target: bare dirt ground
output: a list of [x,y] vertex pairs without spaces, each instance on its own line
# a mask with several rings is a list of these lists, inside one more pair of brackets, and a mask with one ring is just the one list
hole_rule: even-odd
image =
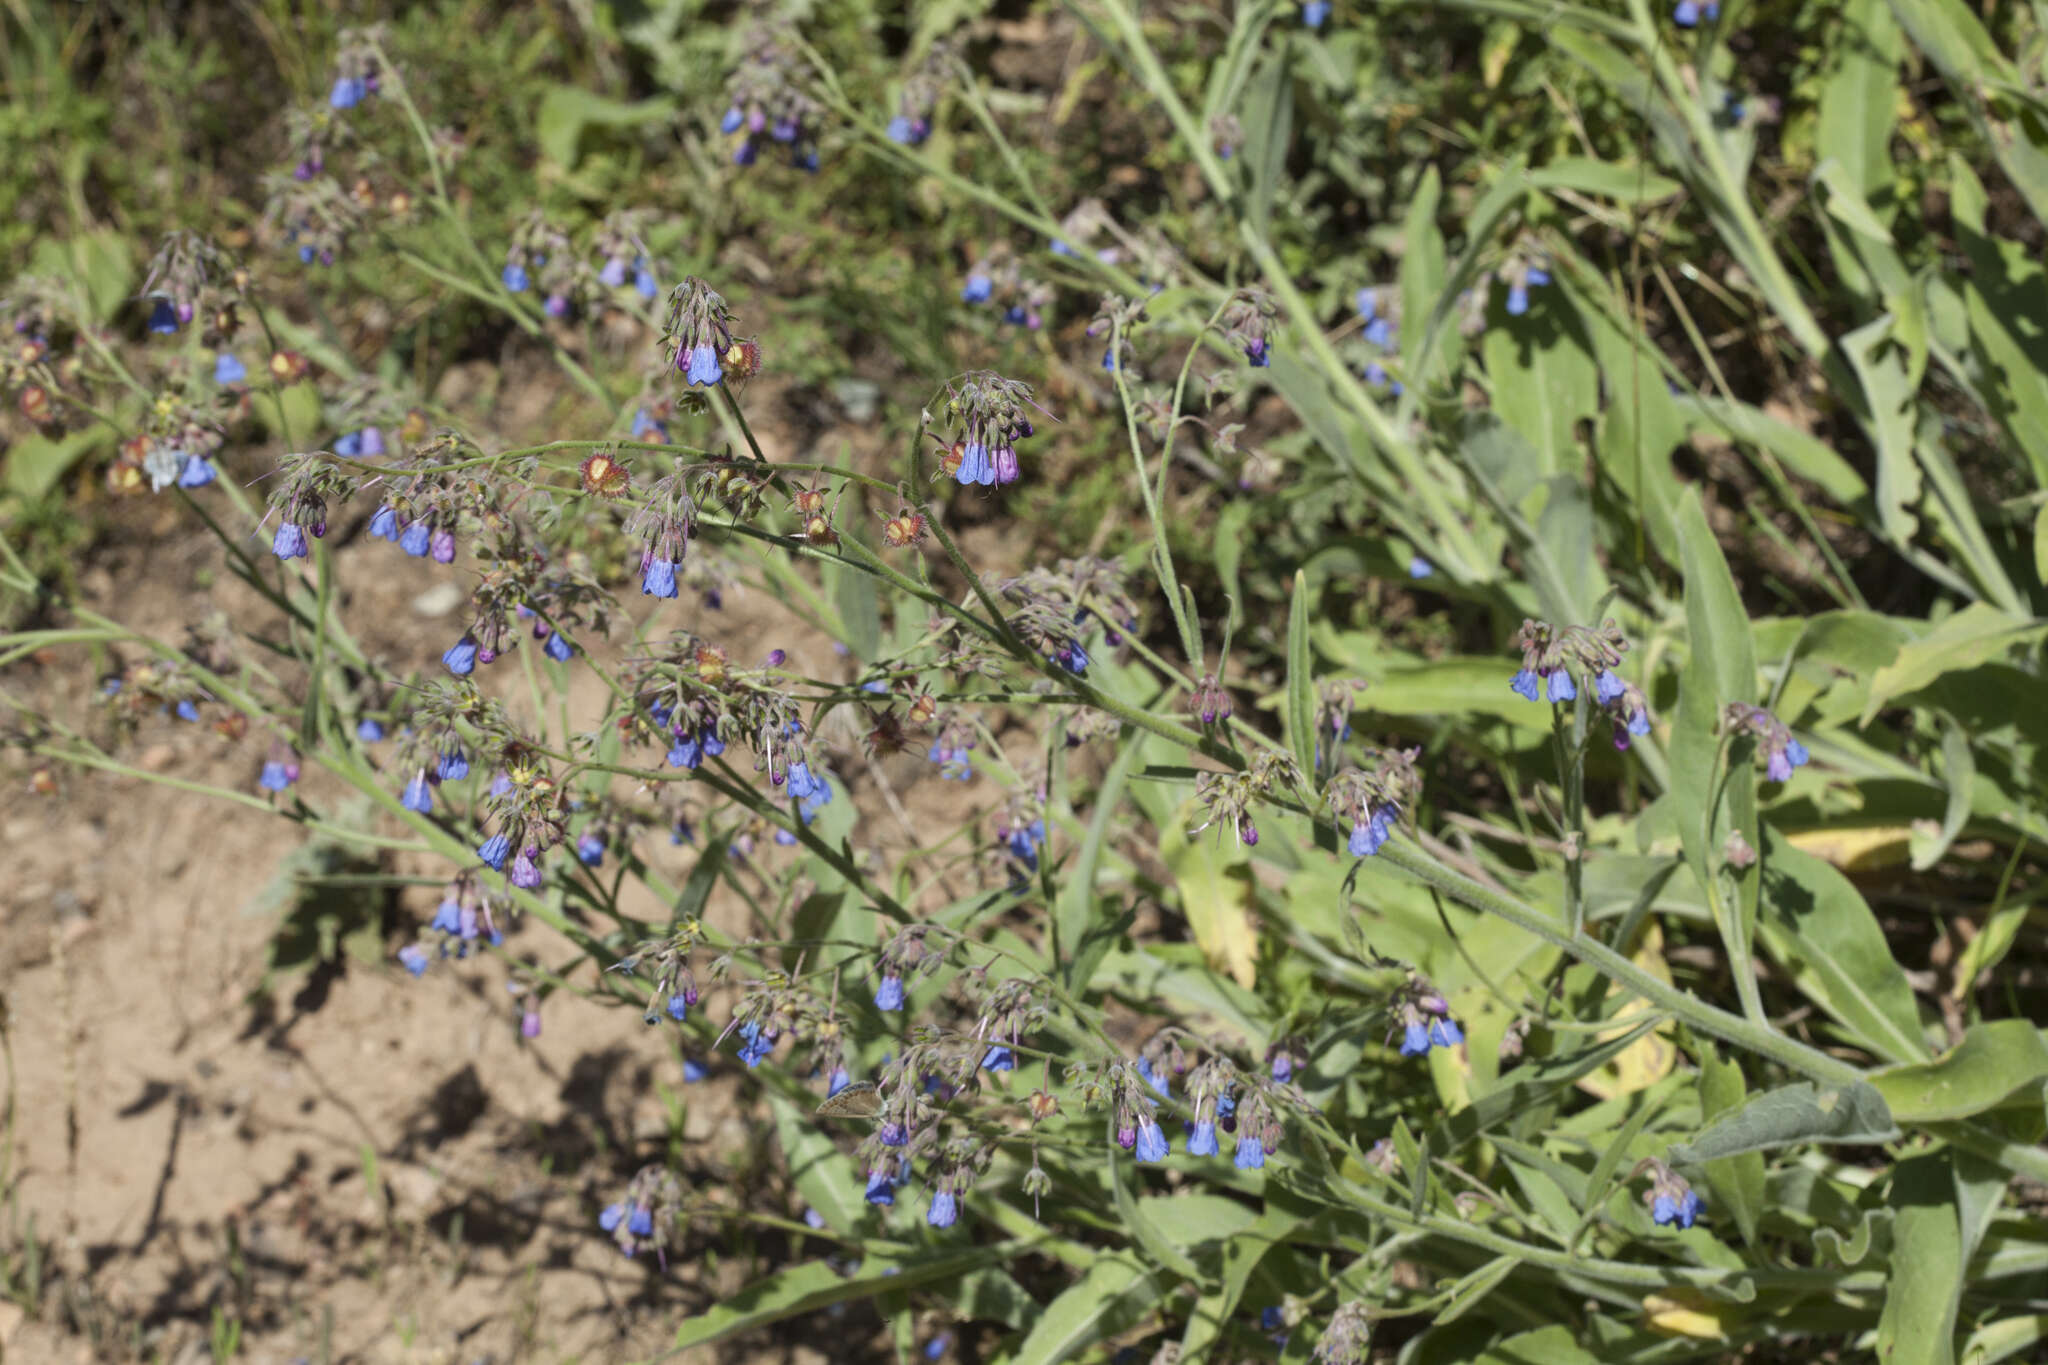
[[[558,992],[545,1003],[541,1036],[525,1041],[502,961],[443,962],[415,981],[391,959],[439,899],[432,885],[357,887],[310,903],[304,875],[337,869],[339,854],[306,850],[299,827],[255,811],[128,776],[66,772],[54,798],[9,793],[0,822],[13,865],[0,893],[0,978],[12,1046],[18,1202],[0,1213],[0,1245],[18,1265],[30,1234],[42,1244],[45,1305],[36,1318],[0,1301],[0,1352],[9,1363],[211,1359],[207,1332],[220,1314],[243,1322],[242,1360],[388,1362],[623,1360],[658,1356],[680,1319],[788,1259],[793,1248],[725,1230],[702,1233],[709,1253],[659,1265],[623,1258],[594,1220],[637,1168],[674,1150],[693,1180],[733,1182],[734,1202],[780,1188],[773,1130],[747,1103],[751,1083],[727,1052],[704,1083],[683,1085],[678,1033]],[[214,608],[261,613],[262,602],[221,571],[218,548],[164,504],[136,508],[134,524],[96,552],[84,582],[107,614],[170,635]],[[423,590],[460,574],[366,540],[337,549],[347,619],[371,652],[431,663],[460,624],[417,609]],[[124,757],[162,777],[250,791],[263,746],[166,717],[145,724]],[[779,643],[816,676],[834,673],[829,643],[795,626],[765,595],[740,593],[715,617],[682,603],[678,620],[751,656]],[[881,1359],[879,1323],[865,1309],[850,1319],[692,1353],[684,1359],[807,1361]],[[919,814],[942,804],[956,829],[961,799],[992,809],[999,792],[926,778],[910,766],[895,809],[855,786],[887,857],[912,847]],[[15,669],[9,687],[82,723],[108,661],[71,651]],[[561,963],[570,950],[551,930],[527,923],[507,937],[509,957]],[[398,880],[448,875],[421,854],[385,858],[382,873]],[[688,876],[693,848],[641,849],[672,883]],[[314,807],[346,794],[309,763],[302,787]],[[596,689],[571,696],[579,725],[597,717]],[[306,953],[328,911],[336,942]],[[498,664],[514,713],[523,678]],[[243,479],[263,465],[246,456],[232,462]],[[308,961],[268,973],[273,954]]]

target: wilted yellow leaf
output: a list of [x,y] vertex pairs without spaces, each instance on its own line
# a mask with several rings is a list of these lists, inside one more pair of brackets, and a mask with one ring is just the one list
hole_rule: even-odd
[[1497,89],[1505,73],[1507,65],[1523,35],[1521,25],[1502,23],[1492,27],[1487,36],[1482,59],[1482,78],[1486,89]]
[[1257,943],[1248,908],[1252,883],[1248,855],[1232,831],[1211,829],[1190,837],[1186,831],[1201,820],[1204,808],[1191,799],[1162,834],[1159,854],[1173,873],[1185,917],[1208,962],[1248,988],[1254,984]]
[[1798,849],[1823,859],[1844,871],[1858,871],[1905,865],[1909,858],[1911,830],[1908,825],[1874,827],[1855,827],[1798,831],[1786,836],[1787,842]]
[[1732,1311],[1735,1306],[1716,1302],[1691,1289],[1675,1287],[1668,1292],[1648,1295],[1643,1300],[1647,1327],[1660,1334],[1706,1340],[1727,1339],[1729,1323],[1723,1314]]
[[[1606,1064],[1579,1080],[1578,1087],[1603,1100],[1644,1089],[1670,1073],[1676,1061],[1676,1049],[1671,1037],[1671,1025],[1667,1022],[1648,1032]],[[1661,928],[1653,920],[1645,919],[1636,937],[1636,947],[1631,959],[1640,967],[1668,985],[1673,978],[1663,957]],[[1615,1016],[1617,1026],[1600,1035],[1602,1040],[1620,1036],[1633,1024],[1633,1016],[1649,1008],[1648,1002],[1636,997],[1621,1007]],[[1611,987],[1610,995],[1620,988]]]

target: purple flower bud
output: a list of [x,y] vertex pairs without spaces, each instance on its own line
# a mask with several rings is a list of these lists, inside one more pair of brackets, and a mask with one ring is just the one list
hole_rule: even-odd
[[539,887],[542,881],[542,874],[537,862],[540,852],[537,846],[527,844],[513,861],[509,877],[510,883],[516,887],[529,890]]
[[904,992],[902,978],[893,972],[883,976],[874,997],[875,1006],[882,1011],[900,1011],[904,1004]]
[[933,1193],[928,1214],[928,1225],[937,1228],[946,1228],[952,1226],[957,1220],[958,1215],[957,1196],[949,1189],[942,1186]]

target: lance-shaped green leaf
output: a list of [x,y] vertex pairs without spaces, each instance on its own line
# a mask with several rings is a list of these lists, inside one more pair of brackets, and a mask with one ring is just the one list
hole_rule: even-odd
[[1896,1119],[1907,1123],[1958,1120],[2009,1104],[2040,1110],[2043,1084],[2048,1082],[2048,1044],[2034,1025],[2023,1019],[2007,1019],[1974,1025],[1965,1034],[1962,1042],[1938,1059],[1928,1062],[1895,1066],[1870,1073],[1870,1083],[1882,1094]]
[[[1250,1278],[1270,1250],[1284,1242],[1305,1219],[1308,1210],[1290,1208],[1271,1201],[1255,1223],[1221,1240],[1221,1279],[1192,1308],[1182,1342],[1181,1360],[1192,1361],[1203,1359],[1212,1350],[1241,1301]],[[1269,1202],[1278,1193],[1269,1188]],[[1232,1208],[1243,1208],[1232,1201]]]
[[772,1090],[769,1096],[788,1169],[807,1203],[824,1217],[828,1226],[841,1233],[851,1233],[871,1212],[862,1195],[864,1182],[853,1161],[840,1151],[831,1133],[824,1130],[814,1116],[801,1112],[789,1098]]
[[1902,645],[1891,662],[1878,669],[1872,677],[1860,725],[1868,725],[1884,707],[1894,699],[1924,688],[1943,675],[2002,658],[2015,647],[2030,645],[2048,635],[2048,622],[2014,615],[1985,603],[1972,603],[1921,638]]
[[[1853,884],[1829,863],[1792,847],[1766,826],[1762,883],[1764,911],[1758,922],[1759,938],[1767,954],[1791,975],[1795,983],[1862,1046],[1891,1061],[1912,1062],[1928,1056],[1912,991],[1877,920]],[[1894,1105],[1894,1118],[1906,1118]]]
[[[1719,721],[1728,703],[1755,701],[1757,673],[1749,620],[1724,557],[1709,528],[1698,496],[1687,498],[1679,516],[1689,654],[1683,677],[1670,754],[1672,773],[1682,775],[1668,793],[1677,814],[1684,856],[1712,900],[1721,861],[1721,844],[1734,825],[1729,789],[1754,782],[1749,772],[1736,771],[1721,779]],[[1715,899],[1721,935],[1739,984],[1751,982],[1749,933],[1739,907]],[[1755,846],[1758,834],[1746,826],[1742,834]]]
[[1133,1326],[1153,1310],[1164,1296],[1167,1280],[1127,1251],[1100,1256],[1078,1281],[1054,1299],[1010,1359],[1056,1365],[1089,1346]]
[[1895,1213],[1891,1271],[1878,1328],[1876,1359],[1919,1365],[1952,1365],[1964,1266],[1961,1229],[1955,1204],[1955,1186],[1947,1153],[1910,1158],[1900,1163],[1894,1172],[1889,1201]]
[[1186,1280],[1203,1283],[1206,1278],[1198,1266],[1176,1244],[1165,1237],[1131,1195],[1124,1177],[1124,1162],[1113,1153],[1110,1158],[1108,1171],[1114,1203],[1126,1230],[1132,1234],[1153,1262]]
[[1717,1118],[1692,1142],[1672,1147],[1669,1159],[1675,1163],[1692,1164],[1809,1143],[1877,1144],[1895,1139],[1899,1133],[1881,1093],[1860,1081],[1839,1089],[1822,1090],[1804,1081],[1762,1093]]
[[[1765,1177],[1762,1155],[1750,1149],[1705,1162],[1705,1174],[1716,1198],[1729,1209],[1745,1242],[1754,1245],[1763,1205]],[[1746,1082],[1738,1060],[1723,1058],[1709,1047],[1701,1058],[1699,1089],[1703,1117],[1712,1119],[1725,1112],[1739,1111],[1746,1098]]]
[[1303,775],[1315,773],[1315,703],[1309,635],[1309,594],[1304,572],[1297,570],[1293,579],[1287,639],[1286,731],[1290,747]]
[[899,1292],[951,1279],[1019,1256],[1029,1243],[1019,1241],[962,1250],[949,1250],[898,1259],[882,1255],[869,1255],[856,1275],[843,1275],[826,1262],[809,1262],[781,1271],[753,1283],[705,1312],[682,1322],[672,1345],[676,1350],[702,1345],[729,1335],[850,1300],[868,1298],[886,1290]]
[[2029,81],[2016,68],[1965,0],[1891,0],[1891,7],[1902,28],[1941,73],[1955,95],[1955,104],[1969,116],[1979,135],[2038,219],[2048,222],[2048,158],[2037,107],[2029,107]]
[[1872,411],[1869,428],[1876,455],[1875,501],[1879,524],[1885,535],[1897,544],[1910,542],[1918,530],[1916,508],[1923,490],[1920,469],[1913,456],[1914,427],[1912,405],[1917,383],[1910,373],[1907,349],[1895,341],[1895,317],[1887,314],[1840,338],[1841,353],[1854,371]]
[[[1579,470],[1583,463],[1578,450],[1577,425],[1598,413],[1600,375],[1566,299],[1548,297],[1541,307],[1485,331],[1480,344],[1492,390],[1491,411],[1526,438],[1536,453],[1538,471],[1546,476]],[[1574,559],[1590,559],[1581,546]]]
[[1841,8],[1839,37],[1826,45],[1822,55],[1821,89],[1816,108],[1815,142],[1819,158],[1839,164],[1847,185],[1872,204],[1889,199],[1894,176],[1891,140],[1899,106],[1898,75],[1903,52],[1902,34],[1886,0],[1849,0]]

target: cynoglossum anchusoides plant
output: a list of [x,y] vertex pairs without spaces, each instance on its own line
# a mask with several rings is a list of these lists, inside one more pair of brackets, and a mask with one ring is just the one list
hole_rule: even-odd
[[[1729,58],[1708,15],[1680,69],[1668,15],[1568,7],[1514,38],[1649,112],[1632,164],[1499,158],[1482,193],[1452,207],[1436,174],[1398,179],[1399,257],[1332,241],[1276,172],[1296,150],[1345,184],[1363,174],[1343,135],[1273,141],[1320,102],[1340,132],[1367,118],[1340,77],[1388,34],[1324,6],[1297,29],[1251,7],[1189,85],[1118,0],[1081,9],[1189,166],[1199,221],[1100,192],[1057,204],[973,69],[917,56],[893,99],[844,78],[795,26],[747,46],[720,108],[741,194],[799,194],[770,145],[825,181],[847,162],[912,170],[979,222],[972,251],[939,270],[961,373],[925,375],[883,460],[767,460],[741,386],[776,363],[761,310],[650,213],[533,211],[492,242],[467,235],[455,147],[376,33],[351,37],[275,188],[274,244],[311,270],[388,246],[423,279],[531,335],[611,423],[504,450],[383,371],[293,351],[257,270],[190,236],[166,245],[121,346],[54,284],[11,291],[10,388],[30,421],[118,427],[114,488],[189,500],[273,615],[176,639],[79,611],[60,634],[115,650],[104,740],[62,717],[22,717],[17,736],[38,757],[126,771],[118,744],[146,725],[211,722],[249,753],[248,789],[220,794],[334,834],[441,858],[440,899],[396,956],[421,982],[507,960],[527,1018],[557,992],[617,1003],[739,1061],[774,1121],[808,1225],[863,1257],[775,1268],[747,1300],[784,1313],[884,1293],[972,1318],[1015,1359],[1056,1359],[1141,1328],[1196,1353],[1263,1351],[1275,1330],[1331,1361],[1419,1332],[1432,1359],[1505,1351],[1614,1359],[1872,1332],[1892,1359],[1938,1358],[1965,1332],[2025,1350],[2030,1239],[1997,1197],[2010,1173],[2036,1178],[2047,1050],[2024,1017],[1982,1019],[1970,990],[2020,938],[2039,833],[2026,696],[2039,637],[2008,517],[1983,525],[1946,443],[1971,429],[1914,388],[1933,365],[1990,430],[2030,431],[2028,391],[1967,359],[1977,349],[2028,376],[2010,297],[2040,281],[1994,239],[1970,169],[1953,180],[1976,279],[1929,269],[1929,330],[1900,332],[1901,236],[1878,219],[1870,157],[1815,174],[1836,279],[1814,298],[1746,193],[1755,128],[1725,120]],[[1844,397],[1838,425],[1875,480],[1732,386],[1678,288],[1661,322],[1611,280],[1596,227],[1632,226],[1665,183],[1695,192],[1690,230],[1753,310]],[[1974,876],[1959,837],[2003,851],[1945,1015],[1921,1005],[1864,894],[1809,849],[1816,828],[1870,809],[1921,866]],[[1720,540],[1667,456],[1693,430],[1733,439],[1784,509],[1768,526],[1812,571],[1784,619],[1752,619]],[[1058,509],[1059,438],[1113,453],[1130,549],[1009,562],[962,548],[967,513]],[[798,1208],[720,1206],[638,1153],[589,1211],[625,1251],[680,1252],[728,1219],[796,1229]],[[461,624],[409,657],[363,647],[337,588],[375,552],[380,572],[463,577]],[[1940,622],[1870,613],[1806,500],[1950,595]],[[718,605],[741,582],[789,606],[787,640],[721,627]],[[888,759],[923,754],[946,800],[901,810]],[[648,923],[623,910],[606,858],[674,910]],[[386,828],[340,824],[330,783],[372,795]],[[685,1344],[765,1320],[726,1305],[680,1327]],[[812,1108],[871,1084],[869,1131]],[[246,450],[257,416],[294,452],[260,470]],[[563,343],[579,323],[632,338],[618,356]],[[798,631],[834,637],[845,658],[806,672]],[[570,716],[549,695],[581,676],[603,699]],[[670,839],[700,850],[675,886],[655,854]],[[1892,88],[1885,64],[1815,78]],[[1883,8],[1854,14],[1897,53]]]

